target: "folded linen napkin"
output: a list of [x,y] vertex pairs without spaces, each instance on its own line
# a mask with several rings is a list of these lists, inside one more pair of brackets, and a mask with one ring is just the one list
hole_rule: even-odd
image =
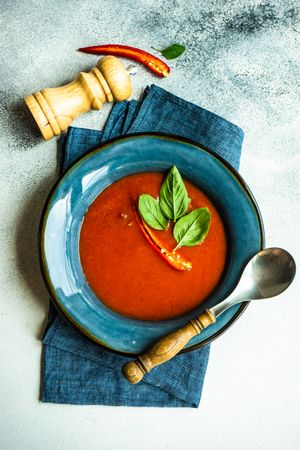
[[[48,322],[43,341],[43,364],[41,390],[41,401],[46,402],[80,404],[174,407],[195,407],[199,405],[210,349],[209,345],[197,350],[180,355],[157,368],[147,375],[141,383],[132,386],[122,377],[121,367],[129,358],[109,351],[90,341],[78,331],[69,325],[56,311],[51,304]],[[235,125],[216,115],[198,106],[184,100],[152,84],[152,86],[146,89],[141,101],[127,101],[114,105],[103,131],[70,127],[62,143],[62,172],[66,170],[72,162],[82,156],[91,148],[114,137],[136,132],[163,132],[189,138],[211,149],[228,161],[233,167],[238,168],[243,138],[243,131]]]

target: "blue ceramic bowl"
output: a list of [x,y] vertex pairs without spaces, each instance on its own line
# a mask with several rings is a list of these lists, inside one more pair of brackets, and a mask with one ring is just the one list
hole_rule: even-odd
[[[113,140],[90,152],[75,163],[57,183],[50,194],[44,209],[41,225],[41,259],[43,275],[52,297],[59,310],[80,330],[94,341],[119,352],[135,354],[143,352],[149,345],[162,336],[186,323],[191,318],[224,299],[233,289],[238,281],[244,266],[252,256],[263,248],[263,225],[257,205],[250,191],[239,175],[224,161],[211,152],[189,141],[166,135],[148,134],[138,134]],[[167,321],[155,322],[138,321],[119,315],[104,305],[95,295],[87,283],[82,270],[79,253],[79,240],[81,225],[88,207],[104,188],[123,177],[135,173],[149,171],[166,171],[175,163],[182,175],[203,190],[217,206],[226,225],[230,243],[226,267],[223,277],[215,290],[199,308],[179,318]],[[218,318],[216,322],[187,344],[186,349],[192,349],[203,345],[214,339],[229,327],[243,311],[247,305],[243,304],[233,306]]]

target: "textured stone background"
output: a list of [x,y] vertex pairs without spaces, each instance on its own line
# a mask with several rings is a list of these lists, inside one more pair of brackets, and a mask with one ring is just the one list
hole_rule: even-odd
[[[114,0],[17,1],[1,0],[1,65],[1,162],[0,166],[1,218],[0,225],[1,289],[0,330],[1,352],[1,396],[0,431],[3,450],[14,449],[163,449],[202,448],[230,450],[300,448],[299,412],[300,402],[299,285],[297,281],[279,300],[266,305],[253,305],[234,328],[214,343],[200,410],[195,411],[56,406],[38,404],[40,349],[40,334],[47,306],[47,294],[40,275],[37,256],[37,231],[41,210],[47,194],[57,175],[56,141],[43,142],[22,103],[23,96],[44,87],[60,85],[72,80],[78,71],[91,68],[97,57],[76,53],[79,46],[110,42],[130,44],[150,50],[151,46],[162,47],[174,42],[185,43],[188,51],[172,64],[172,77],[160,80],[142,68],[134,79],[134,95],[137,99],[147,84],[156,83],[180,96],[197,103],[240,125],[245,132],[241,171],[256,197],[261,208],[266,228],[267,245],[283,246],[298,258],[300,254],[299,237],[299,204],[300,88],[299,83],[300,49],[300,5],[298,1],[194,0]],[[110,108],[106,106],[102,112],[90,112],[76,121],[74,125],[101,128]]]

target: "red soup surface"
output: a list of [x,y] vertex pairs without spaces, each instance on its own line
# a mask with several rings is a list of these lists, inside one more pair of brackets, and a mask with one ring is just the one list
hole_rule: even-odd
[[[151,246],[139,228],[131,199],[145,192],[157,198],[164,175],[160,173],[141,173],[126,177],[114,183],[103,191],[90,206],[83,221],[80,238],[80,252],[81,262],[85,276],[91,288],[101,301],[114,311],[129,317],[142,320],[164,320],[179,316],[197,307],[215,288],[223,272],[226,258],[226,237],[223,223],[216,209],[207,196],[187,180],[185,184],[191,201],[191,209],[207,206],[211,214],[211,225],[208,235],[202,244],[192,247],[181,247],[178,251],[193,263],[190,271],[181,272],[168,265]],[[176,246],[171,227],[165,231],[153,231],[170,251]]]

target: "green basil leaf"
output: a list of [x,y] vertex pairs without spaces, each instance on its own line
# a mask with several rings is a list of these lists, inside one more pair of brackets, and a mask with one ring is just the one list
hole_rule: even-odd
[[175,239],[177,243],[176,249],[182,246],[193,246],[203,242],[209,230],[211,217],[209,209],[207,207],[203,208],[199,208],[194,210],[180,219],[175,225],[173,230],[173,234]]
[[166,59],[171,60],[176,58],[183,54],[185,50],[185,46],[178,44],[173,44],[162,50],[159,50],[160,52]]
[[180,174],[176,166],[173,166],[168,173],[161,187],[160,192],[160,197],[159,204],[162,211],[165,216],[169,219],[175,221],[185,214],[187,210],[190,200],[187,193],[184,183]]
[[139,198],[138,204],[138,208],[141,215],[143,219],[148,225],[157,230],[162,230],[167,229],[168,225],[168,221],[165,216],[161,212],[158,200],[154,199],[154,198],[147,194],[142,194]]

